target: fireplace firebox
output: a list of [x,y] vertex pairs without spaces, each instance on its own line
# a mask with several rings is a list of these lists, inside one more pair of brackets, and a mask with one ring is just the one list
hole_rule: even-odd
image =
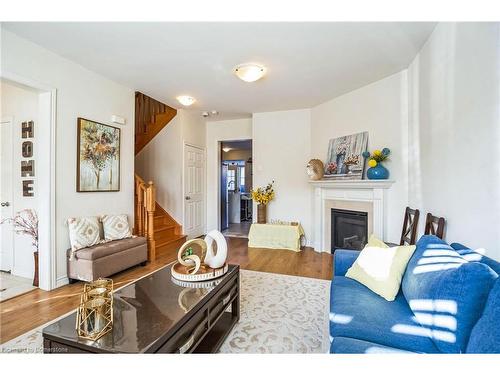
[[336,249],[340,248],[344,249],[361,250],[366,245],[368,237],[368,216],[367,212],[363,212],[340,209],[331,209],[331,253],[333,254]]

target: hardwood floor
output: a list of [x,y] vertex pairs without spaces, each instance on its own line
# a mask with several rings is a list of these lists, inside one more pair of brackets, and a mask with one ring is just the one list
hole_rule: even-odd
[[[3,343],[54,319],[74,309],[78,306],[82,283],[70,284],[48,292],[39,289],[0,303],[0,343]],[[324,279],[332,279],[332,255],[325,253],[318,253],[307,247],[299,253],[287,250],[248,248],[248,240],[243,238],[228,238],[229,252],[228,263],[239,264],[242,269]],[[127,270],[112,277],[117,288],[134,281],[141,277],[154,271],[175,260],[177,256],[176,252],[165,254],[143,267],[139,266]]]
[[258,248],[247,248],[248,240],[244,238],[229,238],[228,241],[230,249],[228,263],[239,264],[242,269],[306,277],[331,280],[332,276],[332,255],[325,253],[317,253],[311,248],[306,248],[299,252],[287,250],[264,249]]

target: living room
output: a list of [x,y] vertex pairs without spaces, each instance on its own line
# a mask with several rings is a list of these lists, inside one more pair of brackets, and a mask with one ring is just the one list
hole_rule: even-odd
[[219,353],[214,359],[225,354],[330,353],[334,360],[344,354],[495,354],[479,357],[499,361],[500,268],[500,169],[495,167],[500,143],[499,108],[500,24],[491,11],[467,21],[467,9],[450,19],[431,13],[412,18],[397,13],[390,19],[324,19],[320,14],[261,22],[255,15],[243,20],[229,12],[220,17],[188,19],[201,22],[128,18],[113,22],[95,22],[87,15],[76,23],[64,11],[55,23],[17,13],[1,21],[2,171],[0,342],[4,358],[11,353]]

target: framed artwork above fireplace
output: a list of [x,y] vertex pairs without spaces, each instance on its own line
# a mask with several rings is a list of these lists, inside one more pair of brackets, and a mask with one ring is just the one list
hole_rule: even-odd
[[335,138],[330,140],[326,164],[325,163],[324,179],[338,179],[361,180],[363,176],[365,165],[365,158],[361,155],[367,150],[368,142],[368,132],[363,132],[355,134]]

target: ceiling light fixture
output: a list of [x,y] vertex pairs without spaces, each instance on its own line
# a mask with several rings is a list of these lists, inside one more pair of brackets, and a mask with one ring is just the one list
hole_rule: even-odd
[[227,153],[228,152],[232,150],[232,148],[228,147],[223,147],[222,150]]
[[247,64],[242,64],[235,67],[234,72],[238,78],[246,82],[254,82],[260,79],[265,75],[266,71],[265,67],[257,64],[249,63],[245,63]]
[[181,95],[176,98],[179,102],[180,103],[185,106],[189,106],[193,104],[196,101],[195,98],[192,97],[187,95]]

